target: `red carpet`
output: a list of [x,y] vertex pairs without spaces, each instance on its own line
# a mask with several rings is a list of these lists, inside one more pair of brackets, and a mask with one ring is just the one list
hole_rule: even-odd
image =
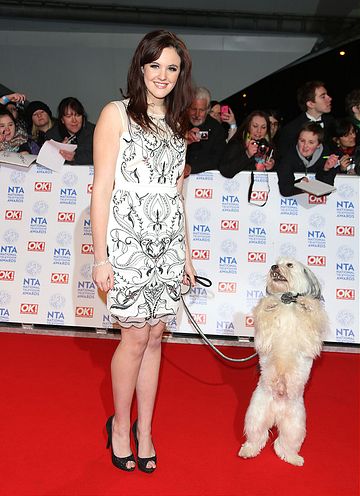
[[[242,439],[244,414],[257,380],[256,363],[233,365],[219,360],[205,346],[165,344],[163,348],[163,361],[154,426],[154,438],[159,460],[159,468],[154,474],[124,473],[112,467],[109,452],[105,450],[105,421],[112,412],[109,365],[117,341],[111,340],[25,335],[0,333],[0,366],[2,390],[0,433],[1,446],[0,463],[0,496],[55,496],[66,495],[107,496],[202,496],[285,496],[352,496],[359,495],[359,355],[351,354],[326,353],[316,362],[305,398],[308,415],[308,434],[301,451],[305,459],[305,467],[294,467],[278,459],[269,443],[257,459],[241,460],[237,455]],[[251,349],[225,348],[227,353],[238,356],[250,355]]]

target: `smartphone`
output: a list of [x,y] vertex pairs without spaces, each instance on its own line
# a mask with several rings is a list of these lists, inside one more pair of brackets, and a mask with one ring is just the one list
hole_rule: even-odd
[[224,113],[228,113],[229,111],[229,107],[228,105],[224,105],[222,106],[221,107],[221,111],[222,115]]

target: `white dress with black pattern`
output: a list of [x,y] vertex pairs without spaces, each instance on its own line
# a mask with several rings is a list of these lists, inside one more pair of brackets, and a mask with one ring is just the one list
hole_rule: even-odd
[[138,125],[129,119],[126,112],[127,101],[113,102],[118,107],[124,131],[120,138],[120,147],[116,165],[114,189],[111,200],[107,236],[109,259],[113,267],[115,279],[114,288],[108,292],[107,304],[109,312],[119,320],[121,326],[126,327],[134,326],[141,327],[148,323],[152,326],[160,321],[165,322],[176,314],[180,299],[181,283],[184,271],[185,255],[185,238],[183,206],[176,188],[176,184],[184,169],[186,148],[184,140],[175,136],[163,117],[148,114],[157,127],[157,131],[145,131]]

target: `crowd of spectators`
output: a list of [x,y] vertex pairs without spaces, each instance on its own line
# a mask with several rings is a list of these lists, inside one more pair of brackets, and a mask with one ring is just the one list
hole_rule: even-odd
[[60,150],[61,154],[67,163],[79,165],[88,165],[93,163],[93,137],[95,125],[87,120],[87,116],[83,105],[77,98],[71,97],[64,98],[58,105],[57,117],[53,118],[51,110],[47,104],[41,101],[32,101],[25,106],[26,97],[18,92],[0,97],[0,151],[6,151],[22,153],[30,153],[36,155],[46,140],[54,140],[65,144],[69,143],[78,145],[74,152]]
[[[296,186],[295,173],[303,173],[306,181],[307,173],[314,173],[317,179],[332,185],[336,174],[360,175],[360,89],[355,89],[347,95],[344,102],[347,116],[335,118],[331,115],[332,99],[322,81],[310,81],[298,88],[297,99],[300,112],[296,118],[284,125],[278,109],[260,109],[251,112],[241,123],[237,123],[233,109],[211,98],[209,90],[203,86],[195,89],[193,101],[188,110],[189,125],[185,171],[186,176],[210,170],[219,170],[224,177],[231,178],[241,171],[277,171],[280,193],[284,196],[291,196],[303,192]],[[91,164],[93,160],[92,153],[94,126],[88,119],[84,106],[77,98],[68,97],[59,102],[56,119],[47,104],[41,101],[33,101],[26,104],[25,94],[14,93],[0,97],[0,151],[37,154],[46,140],[77,144],[76,152],[60,151],[68,164]]]

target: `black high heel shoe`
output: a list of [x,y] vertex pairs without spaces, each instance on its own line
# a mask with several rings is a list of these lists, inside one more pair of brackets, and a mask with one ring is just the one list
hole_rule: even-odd
[[132,462],[136,463],[133,453],[126,457],[117,457],[114,453],[112,443],[112,430],[113,416],[110,416],[106,423],[106,429],[108,436],[107,445],[107,449],[111,447],[112,462],[115,467],[122,470],[129,472],[134,471],[135,465],[129,468],[127,465],[128,462]]
[[147,467],[148,462],[153,461],[156,465],[157,461],[157,456],[155,455],[151,457],[146,458],[142,458],[138,456],[138,444],[139,446],[137,435],[137,420],[136,420],[133,425],[132,429],[134,437],[137,455],[138,469],[146,473],[151,473],[155,471],[157,467]]

